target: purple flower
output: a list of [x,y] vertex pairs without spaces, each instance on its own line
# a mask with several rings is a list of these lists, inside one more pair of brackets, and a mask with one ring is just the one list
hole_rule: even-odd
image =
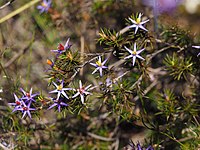
[[133,51],[129,49],[126,47],[125,48],[131,55],[128,56],[123,59],[128,59],[132,57],[133,61],[132,64],[133,62],[133,66],[134,66],[136,58],[138,58],[144,60],[144,58],[139,55],[141,52],[145,50],[145,48],[144,48],[140,50],[136,51],[136,43],[134,43],[134,50]]
[[59,46],[57,48],[59,49],[55,50],[50,50],[53,52],[58,54],[59,55],[66,51],[67,50],[72,46],[68,44],[70,43],[69,42],[70,38],[68,38],[68,39],[64,46],[63,45],[59,43]]
[[[193,48],[200,49],[200,46],[192,46]],[[200,53],[198,53],[197,58],[200,54]]]
[[[131,141],[133,140],[130,140],[129,145],[130,146],[124,147],[129,149],[132,150],[143,150],[143,149],[138,141],[137,145],[136,145]],[[147,146],[149,147],[144,150],[154,150],[152,146]],[[129,147],[131,148],[128,148]]]
[[[137,145],[137,150],[143,150],[142,147],[141,148],[139,141]],[[146,147],[146,150],[154,150],[150,145],[147,149]]]
[[139,141],[137,145],[137,150],[142,150],[142,146],[141,148]]
[[82,86],[82,83],[80,79],[79,82],[79,88],[77,89],[73,89],[77,91],[77,93],[71,98],[74,98],[78,96],[79,95],[80,95],[82,104],[84,104],[84,96],[86,95],[90,95],[88,94],[92,95],[93,94],[89,92],[86,90],[91,90],[90,86],[91,88],[92,85],[91,84],[86,87]]
[[37,7],[38,10],[40,10],[40,13],[47,12],[48,12],[48,11],[51,6],[52,1],[50,0],[43,0],[43,1],[40,6],[39,4]]
[[93,74],[97,71],[99,70],[100,74],[100,76],[104,75],[102,74],[102,70],[107,68],[109,67],[105,66],[104,65],[108,59],[105,59],[102,63],[100,55],[98,58],[100,59],[95,63],[89,63],[93,66],[97,68],[91,73]]
[[63,79],[60,85],[58,85],[54,82],[52,82],[56,88],[56,89],[48,93],[57,93],[57,99],[55,100],[58,100],[60,98],[61,94],[66,98],[68,99],[70,98],[66,95],[65,90],[72,90],[72,88],[63,88],[63,85],[64,81]]
[[15,106],[15,107],[12,112],[14,112],[20,108],[22,107],[22,100],[17,97],[16,94],[13,94],[15,99],[15,103],[8,103],[9,105],[14,106]]
[[139,28],[144,29],[142,30],[149,31],[147,29],[143,27],[143,23],[144,24],[150,20],[148,19],[144,21],[141,20],[142,14],[143,13],[139,13],[138,18],[137,16],[136,20],[131,19],[133,18],[127,18],[134,24],[127,27],[130,28],[135,28],[135,34],[136,34]]
[[154,10],[157,14],[165,12],[171,12],[184,0],[142,0],[145,5],[153,7]]
[[23,97],[20,99],[25,100],[25,104],[27,101],[31,103],[33,100],[35,103],[34,97],[40,94],[38,93],[32,94],[32,87],[29,92],[24,91],[23,88],[20,88],[21,92],[23,93]]
[[30,108],[31,103],[27,103],[29,104],[27,106],[22,100],[22,107],[15,109],[18,110],[22,111],[23,114],[22,119],[24,118],[26,114],[30,117],[28,118],[31,118],[31,114],[30,111],[35,110],[37,109],[33,108]]
[[58,111],[60,112],[61,106],[67,106],[69,105],[63,102],[64,98],[61,98],[57,100],[53,100],[54,104],[51,105],[48,109],[48,110],[56,106],[58,107]]

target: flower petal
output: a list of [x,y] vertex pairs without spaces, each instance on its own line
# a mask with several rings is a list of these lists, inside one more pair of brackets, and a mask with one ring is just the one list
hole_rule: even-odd
[[134,56],[132,55],[130,55],[126,57],[123,59],[128,59]]
[[125,46],[124,47],[128,52],[132,54],[133,51],[128,48]]
[[81,92],[77,92],[74,96],[71,97],[73,98],[77,97],[80,93]]
[[134,66],[136,58],[136,56],[133,56],[133,63],[132,61],[133,66]]
[[95,69],[92,73],[93,74],[97,72],[95,71],[97,71],[101,68],[99,67]]
[[135,56],[142,60],[146,60],[144,58],[139,55],[137,55]]
[[135,53],[137,53],[137,55],[141,53],[141,52],[145,50],[145,48],[144,48],[140,50],[139,50]]
[[137,33],[139,26],[138,28],[138,24],[135,29],[135,35]]
[[79,82],[79,87],[82,88],[82,83],[80,79]]
[[58,91],[56,88],[55,90],[48,92],[51,93],[57,93]]
[[47,110],[51,109],[56,106],[57,106],[57,103],[55,103],[51,105]]
[[150,19],[143,21],[139,24],[141,25],[147,23],[149,20]]
[[84,104],[84,95],[80,95],[82,104]]
[[137,24],[137,22],[131,18],[130,17],[128,18],[132,23]]
[[141,25],[139,25],[139,28],[144,29],[142,30],[149,31]]
[[63,90],[62,92],[61,92],[63,96],[65,96],[68,100],[69,98]]

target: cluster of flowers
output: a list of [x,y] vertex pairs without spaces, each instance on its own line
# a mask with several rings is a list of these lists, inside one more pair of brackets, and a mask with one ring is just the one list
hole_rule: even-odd
[[[65,99],[69,99],[69,98],[65,92],[65,91],[70,90],[76,91],[77,93],[70,98],[77,98],[75,97],[80,96],[82,104],[85,104],[85,96],[89,95],[93,95],[92,94],[91,92],[88,92],[94,88],[96,87],[90,87],[92,86],[91,84],[87,86],[86,87],[82,85],[82,81],[80,79],[79,82],[79,87],[78,89],[68,88],[64,88],[63,83],[64,85],[64,83],[63,79],[60,85],[58,85],[54,82],[52,82],[56,88],[55,90],[48,92],[51,93],[57,93],[57,98],[52,98],[52,99],[54,103],[54,104],[49,107],[48,109],[50,109],[56,106],[58,107],[58,108],[59,113],[60,111],[61,106],[67,106],[69,105],[64,102]],[[64,97],[61,97],[62,96]]]
[[[85,104],[85,96],[93,94],[89,91],[95,88],[91,84],[87,86],[86,87],[82,85],[82,81],[80,79],[79,82],[79,88],[76,89],[72,88],[68,88],[64,87],[64,80],[61,81],[60,84],[56,84],[56,83],[52,81],[52,82],[56,89],[52,91],[48,92],[51,94],[52,93],[57,93],[57,97],[55,98],[49,98],[52,99],[53,103],[48,109],[50,109],[56,106],[58,107],[58,110],[60,113],[61,107],[65,107],[69,105],[65,102],[66,98],[68,100],[69,98],[67,94],[66,95],[66,91],[72,90],[78,92],[70,98],[73,98],[71,99],[78,97],[76,96],[80,96],[81,102],[83,104]],[[22,98],[19,99],[16,95],[15,93],[14,95],[15,99],[15,103],[10,103],[10,105],[14,106],[13,112],[18,111],[16,110],[22,111],[23,115],[22,117],[23,119],[27,113],[30,118],[31,118],[30,110],[37,110],[34,108],[30,108],[32,102],[35,102],[35,99],[34,99],[36,95],[39,95],[39,93],[35,94],[32,94],[32,88],[29,93],[26,93],[22,88],[21,90],[23,94],[24,94]],[[103,60],[102,62],[101,56],[98,56],[98,61],[95,62],[97,63],[91,63],[89,64],[95,67],[96,67],[92,73],[93,74],[99,71],[101,78],[103,75],[103,69],[107,69],[109,67],[105,66],[105,65],[108,59]],[[131,54],[123,59],[127,59],[132,58],[132,63],[134,67],[135,64],[136,57],[137,58],[144,60],[139,54],[146,49],[142,49],[137,51],[137,47],[135,42],[134,46],[134,50],[132,50],[126,47],[123,47]],[[147,31],[142,25],[150,20],[142,21],[141,22],[141,18],[142,14],[140,13],[138,17],[134,20],[130,18],[128,19],[134,24],[127,27],[130,28],[135,28],[135,34],[136,34],[139,28],[144,30]],[[65,45],[59,44],[59,45],[56,50],[50,50],[55,53],[56,53],[56,57],[57,57],[63,53],[70,49],[71,45],[69,43],[69,37]],[[51,3],[51,1],[43,0],[42,4],[38,6],[38,9],[40,9],[40,12],[47,12],[50,7]],[[47,62],[51,67],[52,69],[54,66],[54,62],[49,60]]]
[[[137,45],[138,44],[134,43],[134,49],[132,50],[128,48],[125,45],[124,48],[131,54],[123,59],[127,59],[132,58],[132,64],[134,67],[135,63],[137,57],[138,58],[142,60],[144,60],[144,58],[139,55],[139,54],[145,50],[145,48],[138,50],[137,49]],[[135,28],[135,33],[136,35],[139,28],[145,31],[149,31],[142,25],[149,21],[149,19],[144,21],[141,20],[142,14],[143,13],[139,13],[138,17],[134,20],[131,18],[128,19],[134,24],[127,27],[130,29],[131,28]],[[97,71],[99,70],[100,74],[101,77],[102,75],[102,70],[107,68],[108,67],[103,65],[106,63],[107,59],[105,59],[102,63],[100,55],[99,58],[97,62],[95,63],[97,64],[91,63],[90,64],[97,68],[91,73],[93,74]]]
[[[86,95],[90,95],[93,93],[89,92],[89,91],[96,87],[90,87],[92,86],[91,84],[85,87],[84,85],[83,87],[81,80],[79,80],[79,87],[78,89],[68,88],[64,88],[63,85],[64,84],[63,79],[59,86],[54,82],[52,82],[56,88],[55,90],[48,92],[51,93],[57,93],[57,98],[51,98],[53,102],[53,104],[47,109],[50,109],[56,106],[58,107],[58,111],[60,112],[61,108],[61,106],[67,106],[69,105],[64,102],[65,99],[69,99],[69,98],[65,92],[65,91],[70,90],[77,91],[77,93],[70,98],[75,98],[80,95],[81,101],[83,105],[85,102],[85,97]],[[14,106],[14,108],[11,112],[20,111],[23,113],[22,117],[23,119],[26,115],[27,114],[31,119],[31,115],[30,111],[35,110],[36,110],[35,108],[31,108],[31,106],[32,102],[36,102],[36,96],[40,94],[38,93],[32,94],[32,87],[30,91],[31,92],[25,92],[21,87],[20,90],[23,94],[24,95],[20,98],[19,99],[15,93],[14,92],[15,103],[9,103],[9,105]]]
[[35,110],[36,110],[35,108],[31,108],[31,106],[32,102],[36,102],[35,98],[38,94],[39,96],[39,93],[32,94],[32,87],[29,92],[24,91],[21,87],[20,90],[22,92],[23,96],[20,98],[17,97],[15,93],[14,92],[15,103],[9,103],[9,105],[14,106],[14,108],[12,112],[19,111],[21,111],[23,113],[22,117],[23,119],[26,115],[27,114],[31,119],[31,115],[30,111]]

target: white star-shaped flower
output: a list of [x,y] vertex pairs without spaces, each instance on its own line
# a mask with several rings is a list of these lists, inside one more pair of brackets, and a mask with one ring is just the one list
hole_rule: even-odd
[[135,28],[135,34],[136,34],[139,28],[144,29],[142,30],[149,31],[147,29],[143,27],[143,23],[144,24],[150,20],[148,19],[144,21],[141,20],[142,14],[143,13],[139,13],[138,18],[137,16],[136,20],[133,20],[133,19],[129,17],[128,19],[134,24],[127,27],[130,28]]
[[55,100],[59,100],[59,99],[61,95],[61,94],[68,99],[70,98],[66,95],[65,90],[72,90],[72,88],[63,88],[63,84],[64,82],[63,79],[60,85],[58,85],[54,82],[52,82],[56,88],[56,89],[48,93],[57,93],[57,99]]
[[99,70],[100,74],[101,77],[103,74],[103,69],[109,68],[108,67],[103,65],[106,63],[107,59],[105,59],[102,63],[100,55],[98,58],[100,59],[95,63],[89,63],[93,66],[97,68],[91,73],[93,74],[97,71]]
[[79,82],[79,88],[77,89],[73,89],[77,91],[77,93],[71,98],[74,98],[78,96],[79,95],[80,95],[82,104],[84,104],[84,96],[87,95],[92,95],[92,93],[88,92],[90,90],[96,87],[91,88],[92,85],[91,84],[87,86],[86,87],[82,86],[82,83],[80,79]]
[[134,43],[134,50],[133,51],[128,48],[125,46],[125,48],[131,55],[128,56],[123,59],[128,59],[132,57],[133,61],[132,64],[133,62],[133,66],[134,66],[136,58],[138,58],[142,60],[146,60],[138,54],[142,53],[141,52],[145,50],[145,48],[144,48],[140,50],[136,51],[136,43]]

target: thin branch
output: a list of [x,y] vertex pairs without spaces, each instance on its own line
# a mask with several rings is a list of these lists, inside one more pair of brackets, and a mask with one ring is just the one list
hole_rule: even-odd
[[113,79],[114,84],[116,82],[128,73],[131,71],[129,70],[127,71],[121,75]]
[[135,86],[136,85],[140,82],[142,81],[143,75],[144,74],[140,75],[140,77],[138,79],[130,88],[132,90]]
[[0,19],[0,23],[2,23],[7,20],[18,14],[27,9],[33,5],[41,1],[39,0],[33,0],[29,2],[16,10],[12,12],[4,17]]
[[[84,54],[84,46],[85,48],[84,44],[85,45],[84,41],[84,37],[83,34],[80,38],[81,47],[81,51],[80,56],[81,61],[84,61],[83,52]],[[84,71],[82,67],[80,70],[80,76],[84,75],[83,74],[83,70]]]
[[179,141],[175,138],[172,137],[166,133],[162,132],[158,132],[166,136],[172,140],[178,143],[183,147],[185,147],[185,145],[184,145]]
[[8,6],[16,0],[12,0],[8,2],[7,3],[0,7],[0,10],[3,9]]
[[87,134],[92,137],[96,139],[109,142],[114,141],[115,141],[115,138],[110,138],[104,137],[94,134],[90,132],[87,133]]
[[[157,81],[156,80],[153,82],[144,90],[143,95],[143,96],[147,94],[156,84],[157,86]],[[139,98],[138,94],[134,99],[134,101],[137,101]]]
[[31,41],[28,45],[29,46],[27,46],[13,57],[4,65],[4,68],[7,68],[16,61],[19,57],[27,52],[32,45],[32,44],[34,40],[34,35]]

